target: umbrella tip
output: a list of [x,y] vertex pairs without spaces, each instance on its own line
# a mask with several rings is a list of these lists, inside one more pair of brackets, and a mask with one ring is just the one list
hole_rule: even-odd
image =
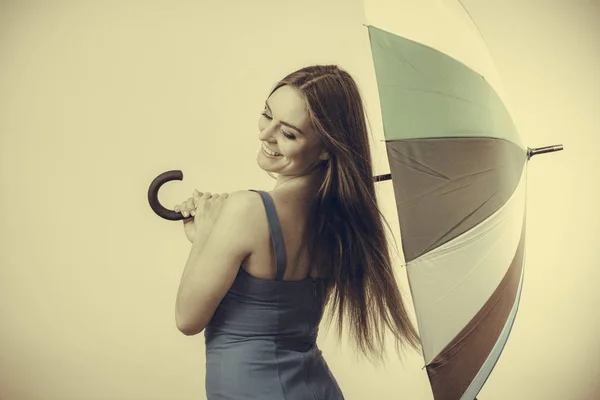
[[529,160],[533,155],[548,153],[552,152],[561,151],[564,149],[562,144],[558,144],[560,145],[555,145],[538,148],[528,148],[527,150],[527,154]]

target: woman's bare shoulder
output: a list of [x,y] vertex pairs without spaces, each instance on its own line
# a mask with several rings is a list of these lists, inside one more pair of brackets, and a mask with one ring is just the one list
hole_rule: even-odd
[[257,199],[260,203],[260,197],[258,193],[250,190],[238,190],[229,193],[229,198],[231,198],[235,197],[236,199],[240,199],[241,201],[256,202]]
[[232,199],[236,202],[243,203],[245,207],[244,208],[247,212],[247,217],[251,220],[256,217],[260,216],[263,208],[263,204],[260,196],[258,193],[248,190],[239,190],[229,193],[229,199],[227,200]]

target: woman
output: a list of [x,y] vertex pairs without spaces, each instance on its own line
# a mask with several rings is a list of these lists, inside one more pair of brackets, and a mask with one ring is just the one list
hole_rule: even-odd
[[177,299],[176,312],[177,327],[186,335],[194,335],[204,330],[206,343],[206,389],[208,399],[343,399],[343,395],[316,344],[316,338],[325,305],[333,299],[329,323],[336,312],[338,319],[338,332],[341,336],[342,322],[346,317],[359,349],[367,356],[383,357],[385,326],[394,334],[396,345],[407,344],[418,349],[418,336],[408,317],[393,272],[381,215],[376,202],[371,159],[364,109],[358,88],[351,76],[337,66],[319,65],[299,69],[279,82],[268,97],[258,124],[262,146],[256,162],[264,171],[277,174],[277,182],[272,192],[242,191],[220,195],[195,192],[193,197],[175,208],[188,218],[184,224],[188,239],[194,243],[182,277]]

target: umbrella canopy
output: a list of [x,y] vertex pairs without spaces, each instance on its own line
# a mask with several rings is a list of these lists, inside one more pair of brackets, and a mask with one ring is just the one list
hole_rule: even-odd
[[430,47],[373,26],[368,26],[370,42],[379,94],[386,145],[401,231],[402,242],[427,372],[436,400],[473,399],[481,389],[501,354],[516,316],[523,280],[527,162],[532,152],[524,145],[502,100],[483,76],[455,59]]

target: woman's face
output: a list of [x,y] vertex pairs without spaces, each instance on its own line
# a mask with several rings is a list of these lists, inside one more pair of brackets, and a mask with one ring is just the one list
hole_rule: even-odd
[[310,120],[304,99],[300,92],[291,86],[285,85],[276,90],[266,101],[265,108],[258,122],[259,134],[262,145],[257,156],[257,163],[263,170],[285,176],[294,176],[301,175],[317,161],[327,159],[327,154],[321,154],[322,147]]

